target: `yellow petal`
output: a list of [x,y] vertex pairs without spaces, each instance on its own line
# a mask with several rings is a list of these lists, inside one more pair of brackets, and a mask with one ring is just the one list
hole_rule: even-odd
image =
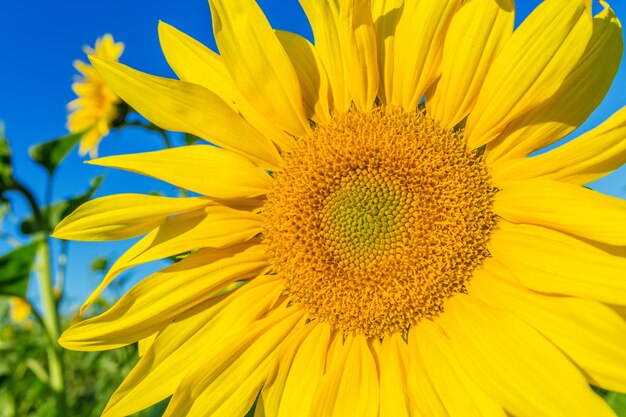
[[329,366],[319,386],[309,415],[333,417],[378,417],[379,399],[379,384],[376,364],[366,340],[362,335],[347,337],[344,345],[338,348],[339,352],[337,360]]
[[[267,417],[267,414],[265,413],[265,409],[263,406],[263,399],[262,397],[258,397],[258,399],[257,408],[255,408],[254,415],[254,417]],[[260,405],[260,406],[258,405],[259,403]]]
[[104,313],[79,323],[64,332],[58,342],[67,349],[82,350],[105,350],[133,343],[158,331],[193,307],[206,301],[234,282],[253,278],[269,265],[263,246],[249,247],[242,246],[219,251],[211,250],[200,250],[181,261],[146,278],[131,289],[112,307]]
[[296,356],[304,339],[310,334],[315,327],[318,327],[318,323],[314,321],[300,328],[288,336],[278,353],[273,370],[265,383],[258,400],[257,407],[255,411],[255,417],[262,416],[272,416],[277,417],[281,406],[282,399],[290,372]]
[[492,162],[501,159],[507,160],[522,157],[551,144],[564,137],[582,124],[602,101],[608,91],[617,72],[622,57],[623,47],[621,24],[611,9],[607,8],[593,20],[593,34],[582,56],[557,91],[546,101],[530,110],[524,115],[510,124],[500,138],[487,148],[487,161]]
[[243,96],[237,87],[220,56],[194,39],[188,36],[167,24],[160,22],[159,27],[159,37],[164,54],[169,64],[181,80],[200,85],[219,96],[222,100],[239,113],[255,128],[283,150],[289,150],[293,145],[294,141],[292,137],[272,124],[254,109]]
[[224,248],[239,243],[245,242],[260,232],[262,227],[262,218],[255,214],[222,206],[212,206],[205,209],[193,211],[169,218],[158,227],[140,240],[122,255],[109,270],[96,290],[90,295],[81,308],[81,314],[86,310],[115,277],[128,268],[145,263],[201,248]]
[[507,182],[501,185],[503,190],[496,194],[494,205],[494,212],[508,221],[515,223],[527,223],[545,226],[585,238],[613,245],[626,245],[626,201],[605,195],[579,186],[542,179],[536,179],[527,181]]
[[427,98],[426,104],[429,112],[446,128],[452,128],[469,114],[473,108],[488,70],[503,45],[510,37],[513,31],[515,13],[514,2],[510,0],[473,0],[465,3],[453,18],[446,36],[443,51],[441,78],[432,97]]
[[200,208],[214,203],[210,200],[205,198],[170,198],[157,196],[137,194],[117,194],[95,199],[83,204],[58,224],[52,236],[59,239],[89,241],[105,241],[131,238],[146,233],[159,226],[165,219],[171,215]]
[[273,279],[257,278],[230,295],[218,297],[207,306],[196,314],[172,323],[158,335],[153,345],[142,357],[139,362],[111,397],[102,417],[123,417],[135,413],[172,395],[178,387],[185,376],[196,369],[196,365],[190,364],[189,359],[205,357],[209,354],[215,354],[215,348],[220,344],[238,334],[265,315],[279,297],[282,290],[280,281]]
[[398,22],[394,44],[394,54],[392,104],[399,105],[408,110],[415,109],[430,86],[436,81],[440,74],[443,44],[450,22],[461,2],[457,0],[422,0],[405,2],[402,14]]
[[236,210],[223,206],[210,206],[203,210],[182,214],[166,220],[157,230],[147,249],[139,253],[133,258],[131,263],[135,265],[159,259],[200,248],[222,248],[247,241],[259,233],[262,223],[262,218],[258,215],[240,210]]
[[253,197],[265,194],[271,187],[274,181],[268,174],[245,157],[233,152],[208,145],[193,145],[150,152],[101,158],[88,162],[91,164],[126,170],[159,179],[188,190],[201,194],[221,199],[232,199]]
[[327,72],[332,90],[332,95],[334,103],[333,109],[337,112],[347,111],[350,106],[350,99],[348,91],[347,78],[348,74],[344,75],[344,66],[341,51],[339,27],[340,15],[340,9],[339,0],[317,1],[319,0],[300,0],[300,3],[304,10],[311,25],[314,37],[316,50],[319,52],[320,58]]
[[408,351],[407,344],[399,333],[395,333],[387,336],[383,339],[379,358],[380,364],[380,410],[379,417],[407,417],[411,416],[411,408],[407,383],[408,365]]
[[379,80],[376,35],[370,8],[370,0],[347,0],[341,2],[340,7],[339,34],[345,74],[349,75],[347,82],[350,96],[357,109],[362,111],[369,110],[373,105],[378,92]]
[[494,275],[482,272],[472,279],[470,292],[493,306],[508,310],[532,325],[551,341],[583,369],[593,385],[600,386],[606,389],[622,392],[626,391],[626,322],[610,308],[596,301],[574,298],[550,296],[532,292]]
[[489,395],[505,407],[510,413],[520,417],[566,417],[614,417],[613,412],[601,398],[595,395],[578,369],[554,346],[529,325],[506,311],[494,308],[471,296],[459,295],[452,298],[446,306],[445,320],[442,320],[442,326],[451,339],[453,351],[461,363],[465,372]]
[[[82,136],[79,145],[79,155],[84,157],[88,152],[91,158],[96,158],[98,153],[98,145],[105,135],[106,136],[109,131],[108,125],[105,130],[101,132],[97,126],[86,131]],[[77,133],[85,130],[74,126],[69,128],[71,133]],[[76,122],[75,118],[74,120],[75,124]]]
[[379,92],[378,96],[382,104],[386,104],[391,103],[394,65],[394,46],[396,33],[397,23],[401,15],[404,4],[404,0],[372,0],[371,4],[372,18],[374,23],[377,40],[378,60],[380,78],[379,83]]
[[330,121],[332,98],[327,74],[322,64],[318,53],[314,46],[305,38],[294,33],[283,31],[276,31],[276,34],[283,47],[288,55],[298,76],[302,90],[303,98],[308,118],[318,123],[324,123]]
[[409,370],[407,383],[409,390],[409,399],[414,416],[420,416],[424,417],[437,416],[447,417],[448,413],[445,408],[443,403],[435,389],[426,369],[421,349],[422,343],[428,343],[427,339],[423,341],[418,338],[414,329],[410,329],[408,341],[409,361]]
[[245,97],[255,109],[275,125],[297,137],[305,135],[309,128],[303,103],[298,77],[289,59],[260,8],[254,0],[239,0],[235,2],[226,0],[210,0],[215,39],[224,62],[234,82]]
[[[326,367],[325,374],[331,369],[336,368],[342,359],[345,353],[344,348],[345,343],[347,339],[345,339],[343,334],[339,332],[333,330],[331,336],[331,340],[328,348],[326,362]],[[318,389],[319,392],[319,386]]]
[[330,327],[326,324],[317,324],[301,344],[291,365],[281,400],[277,417],[308,416],[314,399],[314,395],[325,369],[327,352],[330,340]]
[[88,45],[82,49],[88,54],[94,54],[105,57],[108,59],[113,59],[117,60],[123,52],[124,48],[124,43],[120,42],[115,43],[113,36],[108,33],[105,34],[96,40],[95,48],[91,49]]
[[597,128],[555,149],[543,154],[527,158],[519,158],[512,160],[503,159],[495,162],[491,167],[491,175],[495,183],[508,180],[520,180],[534,178],[543,178],[567,182],[580,185],[584,185],[609,174],[620,167],[626,159],[626,107],[619,111]]
[[626,305],[626,280],[620,278],[626,269],[626,258],[606,251],[592,243],[546,228],[530,225],[516,225],[501,220],[498,231],[493,234],[489,249],[495,260],[508,269],[503,270],[486,262],[485,267],[493,271],[499,276],[506,277],[512,274],[515,280],[534,290],[547,293],[562,294],[594,299],[608,303]]
[[147,351],[151,348],[159,333],[155,333],[151,335],[138,341],[137,344],[138,356],[141,357],[145,355]]
[[420,349],[427,373],[444,405],[450,417],[479,416],[492,417],[507,417],[501,406],[488,396],[464,373],[462,363],[456,359],[449,340],[438,326],[429,320],[422,320],[412,331],[416,332],[415,339],[421,342]]
[[163,417],[198,417],[203,416],[222,417],[243,416],[253,404],[273,365],[282,342],[302,320],[302,311],[296,308],[280,307],[266,318],[255,323],[242,332],[215,346],[210,354],[191,374],[185,377],[172,399]]
[[559,87],[576,66],[588,43],[592,33],[592,21],[583,0],[546,0],[540,4],[520,26],[504,46],[493,63],[486,77],[475,106],[467,121],[465,132],[469,148],[477,148],[499,137],[512,121],[544,103],[552,97]]
[[215,93],[234,109],[237,110],[237,104],[241,97],[227,69],[223,63],[220,56],[199,42],[170,25],[160,21],[158,27],[160,44],[166,59],[171,67],[181,80],[200,85]]
[[626,321],[626,306],[608,305],[609,308],[620,317],[622,318],[622,320]]
[[92,57],[92,63],[113,90],[118,95],[134,109],[155,124],[166,130],[179,131],[190,133],[230,150],[240,153],[264,168],[272,169],[280,164],[280,157],[274,145],[241,117],[225,102],[217,95],[196,84],[156,77],[134,70],[121,64]]

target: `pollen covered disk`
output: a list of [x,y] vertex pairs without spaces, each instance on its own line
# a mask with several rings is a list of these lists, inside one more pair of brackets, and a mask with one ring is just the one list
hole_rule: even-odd
[[275,184],[264,207],[265,219],[264,235],[274,270],[284,281],[286,295],[294,302],[303,305],[312,318],[327,322],[340,331],[378,337],[393,332],[403,332],[423,318],[433,318],[441,313],[445,299],[462,291],[474,272],[489,255],[486,245],[497,220],[490,207],[495,193],[479,153],[466,149],[462,133],[444,129],[422,112],[408,112],[393,108],[378,107],[368,113],[352,112],[337,116],[328,124],[315,127],[285,159],[280,171],[274,173]]

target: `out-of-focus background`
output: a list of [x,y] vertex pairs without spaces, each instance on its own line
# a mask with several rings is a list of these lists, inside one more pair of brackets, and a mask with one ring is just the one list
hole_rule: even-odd
[[[39,204],[45,204],[47,173],[29,157],[28,149],[35,144],[66,135],[66,104],[75,97],[70,87],[77,73],[72,64],[75,59],[87,60],[82,49],[107,32],[126,45],[120,61],[134,68],[157,75],[175,78],[160,50],[157,29],[159,19],[170,24],[215,50],[209,6],[205,0],[118,0],[102,1],[68,0],[53,2],[41,0],[17,1],[0,0],[0,117],[11,148],[14,176],[27,184]],[[35,319],[31,318],[20,324],[10,319],[8,299],[0,297],[0,417],[53,416],[55,412],[45,384],[45,341]],[[65,359],[72,416],[95,416],[100,414],[109,395],[136,361],[136,348],[132,346],[110,353],[85,354],[67,352]],[[166,195],[176,195],[178,191],[160,182],[136,175],[83,164],[88,157],[79,157],[75,148],[54,173],[51,201],[61,201],[85,192],[94,177],[103,176],[103,181],[93,196],[130,192],[147,193],[154,191]],[[61,306],[63,328],[69,325],[78,307],[97,285],[105,270],[133,241],[107,243],[69,243],[64,291]],[[162,138],[156,133],[129,127],[112,133],[101,142],[99,156],[163,149]],[[297,0],[257,0],[275,28],[299,33],[312,40],[310,27]],[[10,251],[15,244],[28,242],[32,237],[21,232],[21,223],[30,206],[20,196],[9,194],[10,209],[6,214],[0,213],[0,256]],[[622,66],[605,100],[589,119],[571,138],[596,126],[626,104],[626,66]],[[105,309],[131,285],[162,264],[134,268],[107,291],[93,312]],[[626,198],[626,169],[622,169],[590,186],[609,195]],[[517,1],[518,23],[538,4],[540,0]],[[29,286],[27,295],[37,310],[39,295],[34,279]],[[626,19],[626,3],[617,0],[612,5],[619,18]],[[53,268],[58,266],[59,244],[52,245]],[[183,135],[172,133],[170,137],[175,146],[184,144]],[[141,415],[160,415],[162,408],[158,407]]]

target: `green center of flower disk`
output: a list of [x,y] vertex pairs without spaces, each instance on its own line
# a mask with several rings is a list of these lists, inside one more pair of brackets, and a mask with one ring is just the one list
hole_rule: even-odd
[[312,318],[327,322],[334,328],[347,333],[360,333],[370,337],[380,337],[393,332],[403,332],[424,318],[433,318],[442,312],[444,300],[455,294],[463,292],[474,271],[489,255],[486,247],[497,220],[491,208],[495,192],[480,154],[466,148],[462,133],[444,129],[422,112],[408,112],[393,108],[378,107],[369,112],[351,112],[335,117],[328,124],[318,126],[286,156],[280,171],[273,173],[276,181],[264,207],[265,221],[264,236],[274,271],[284,280],[285,293],[292,302],[302,305]]

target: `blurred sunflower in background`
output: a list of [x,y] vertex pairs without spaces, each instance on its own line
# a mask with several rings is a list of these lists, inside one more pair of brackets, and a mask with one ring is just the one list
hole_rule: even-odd
[[568,135],[584,121],[604,97],[619,66],[623,47],[621,25],[607,4],[595,18],[585,0],[546,0],[514,31],[514,2],[506,0],[336,1],[300,0],[313,28],[315,44],[296,34],[273,30],[254,0],[209,0],[219,55],[165,23],[158,26],[163,52],[181,81],[150,76],[107,59],[92,57],[93,64],[114,92],[149,120],[164,129],[191,133],[213,143],[95,160],[91,163],[152,176],[199,195],[188,199],[132,194],[105,196],[81,206],[57,227],[54,237],[90,241],[124,239],[146,234],[115,263],[83,307],[84,311],[120,272],[140,264],[181,254],[189,256],[139,282],[107,312],[69,328],[59,342],[68,349],[103,350],[139,342],[140,361],[112,397],[103,416],[126,416],[171,396],[165,416],[243,416],[256,401],[256,416],[280,417],[527,416],[614,416],[590,385],[626,393],[626,281],[622,279],[626,261],[626,202],[583,187],[620,167],[626,159],[626,110],[621,110],[602,125],[571,142],[537,156],[530,155]]
[[[80,141],[79,152],[81,156],[89,153],[91,157],[96,157],[100,141],[108,134],[113,123],[120,115],[118,107],[122,103],[120,99],[105,82],[100,75],[91,65],[77,59],[73,65],[81,74],[72,85],[72,89],[78,97],[68,104],[69,113],[67,123],[67,127],[71,133],[83,133]],[[96,40],[95,48],[85,47],[84,50],[87,55],[96,56],[109,61],[118,61],[124,49],[124,44],[120,42],[116,43],[111,34],[107,34]]]
[[24,299],[16,296],[13,296],[8,298],[9,305],[10,309],[10,316],[11,320],[15,323],[25,323],[30,316],[32,312],[32,308],[30,303]]

